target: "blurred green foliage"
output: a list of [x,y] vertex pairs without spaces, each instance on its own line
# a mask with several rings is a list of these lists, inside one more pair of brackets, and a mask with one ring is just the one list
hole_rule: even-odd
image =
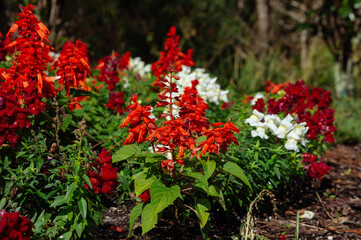
[[349,99],[344,99],[340,101],[336,101],[333,105],[336,110],[335,114],[336,126],[337,127],[336,136],[337,142],[352,144],[359,143],[361,142],[361,130],[360,126],[361,118],[361,99],[356,99],[358,100],[347,98]]

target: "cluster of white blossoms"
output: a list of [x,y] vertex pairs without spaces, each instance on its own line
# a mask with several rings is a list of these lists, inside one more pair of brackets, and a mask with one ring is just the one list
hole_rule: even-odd
[[136,57],[134,58],[130,58],[129,63],[129,68],[133,70],[135,73],[139,74],[140,77],[144,77],[147,74],[151,72],[151,64],[147,64],[147,65],[142,61],[140,57]]
[[[141,78],[145,77],[148,73],[151,73],[151,64],[144,64],[146,63],[142,61],[140,57],[136,57],[134,58],[130,58],[128,67],[130,72],[134,74],[132,75],[137,75],[141,77]],[[127,88],[129,87],[129,80],[127,77],[123,77],[122,79],[124,82],[124,87]]]
[[289,150],[299,151],[297,143],[301,143],[305,147],[307,143],[305,136],[308,130],[308,127],[306,127],[306,123],[304,122],[297,124],[292,124],[293,118],[289,113],[282,121],[277,115],[273,114],[269,115],[265,115],[257,110],[253,110],[253,114],[244,121],[251,126],[256,127],[256,130],[251,130],[252,137],[259,137],[264,139],[268,139],[267,131],[281,139],[287,139],[285,144],[285,148]]
[[196,79],[199,81],[199,84],[196,86],[199,96],[203,98],[208,103],[212,102],[218,105],[223,102],[228,102],[228,96],[229,90],[221,90],[220,85],[216,83],[218,77],[211,78],[209,74],[205,72],[205,69],[197,68],[192,71],[190,67],[182,66],[182,70],[176,74],[181,78],[176,81],[179,90],[179,94],[183,93],[186,87],[190,87],[192,85],[191,82]]

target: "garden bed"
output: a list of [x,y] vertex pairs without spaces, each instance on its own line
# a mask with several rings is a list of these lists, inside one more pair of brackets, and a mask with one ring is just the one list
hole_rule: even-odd
[[[270,215],[260,212],[255,218],[254,232],[270,239],[279,239],[283,233],[287,239],[294,239],[295,234],[297,209],[301,214],[306,210],[316,213],[312,219],[300,219],[300,231],[299,236],[303,239],[361,239],[361,144],[353,146],[347,146],[339,144],[325,153],[325,161],[333,168],[329,175],[325,176],[322,181],[316,182],[299,184],[282,196],[277,196],[277,212]],[[101,239],[125,239],[128,233],[128,218],[133,204],[129,203],[108,208],[103,217],[104,223],[97,237]],[[241,223],[240,216],[235,213],[229,214],[228,219],[220,213],[218,216],[214,216],[215,225],[211,230],[210,239],[235,239],[240,238],[239,232]],[[140,224],[135,225],[134,233],[139,235],[135,239],[177,239],[182,238],[172,225],[165,220],[157,224],[157,227],[144,236],[140,236]],[[197,220],[195,215],[184,227],[183,239],[202,239]],[[297,196],[292,196],[294,192],[298,192]]]

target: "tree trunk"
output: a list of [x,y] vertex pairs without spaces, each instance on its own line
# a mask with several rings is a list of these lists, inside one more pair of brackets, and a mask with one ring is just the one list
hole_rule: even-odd
[[260,53],[266,52],[268,48],[268,37],[269,23],[268,4],[268,0],[258,0],[256,1],[257,21],[257,37],[256,42],[258,50],[259,48]]
[[[300,31],[300,45],[301,49],[300,50],[300,54],[301,68],[303,73],[306,71],[308,66],[307,67],[308,50],[308,46],[309,42],[308,33],[307,29]],[[304,73],[303,75],[305,75]]]

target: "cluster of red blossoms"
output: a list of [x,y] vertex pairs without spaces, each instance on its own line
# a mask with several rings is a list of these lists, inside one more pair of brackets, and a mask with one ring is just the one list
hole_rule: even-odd
[[[88,57],[88,52],[87,45],[79,39],[78,39],[75,44],[71,41],[66,42],[63,47],[58,60],[54,64],[52,68],[57,70],[56,75],[61,78],[59,80],[60,86],[65,88],[67,96],[69,97],[70,89],[72,86],[75,90],[78,89],[88,91],[88,87],[85,83],[85,77],[91,74],[90,69]],[[83,100],[86,97],[73,97],[69,106],[70,111],[81,108],[79,102]]]
[[[201,154],[212,153],[218,154],[220,149],[227,150],[227,148],[232,142],[238,144],[233,132],[239,132],[232,122],[212,124],[213,129],[209,129],[210,125],[208,120],[205,116],[205,112],[209,107],[198,94],[196,87],[198,81],[194,80],[191,87],[187,87],[181,96],[174,95],[178,92],[177,84],[172,81],[180,78],[174,74],[179,70],[178,66],[189,63],[193,63],[190,54],[187,59],[187,63],[180,63],[183,55],[173,53],[168,55],[163,53],[157,63],[164,61],[166,55],[167,75],[158,76],[153,85],[159,87],[158,101],[155,107],[164,107],[168,108],[168,112],[162,113],[157,117],[160,119],[168,118],[169,120],[158,126],[155,123],[155,119],[151,117],[151,106],[142,106],[137,102],[138,98],[134,95],[132,99],[133,103],[128,107],[131,111],[124,121],[120,126],[122,128],[129,125],[128,134],[124,144],[130,144],[136,141],[140,143],[147,141],[151,142],[157,153],[171,153],[171,158],[162,162],[162,167],[166,167],[170,171],[174,170],[175,161],[182,166],[184,165],[184,155],[188,149],[194,157],[198,150],[202,149]],[[170,37],[167,41],[166,50],[177,49],[173,52],[179,52],[178,43],[179,37],[175,35],[175,28],[172,27],[168,36]],[[208,139],[200,143],[196,143],[196,139],[204,135]],[[173,108],[179,108],[179,114],[173,114]],[[165,68],[157,73],[164,74]],[[176,63],[176,68],[173,64]]]
[[[46,105],[45,100],[55,96],[57,92],[54,87],[54,82],[58,77],[51,77],[46,74],[48,64],[53,61],[49,54],[50,47],[48,37],[50,33],[43,23],[33,15],[34,6],[30,4],[26,7],[22,7],[23,12],[19,13],[17,20],[7,33],[7,40],[1,42],[0,51],[6,50],[7,51],[17,52],[12,62],[12,66],[8,69],[0,69],[0,146],[7,141],[13,147],[19,138],[16,133],[19,129],[30,126],[28,119],[28,115],[37,115],[45,110]],[[69,87],[73,85],[76,89],[79,84],[82,89],[86,90],[87,88],[84,82],[85,75],[90,73],[90,69],[88,63],[86,45],[79,40],[75,44],[71,43],[66,44],[62,52],[60,59],[55,63],[54,68],[57,68],[57,72],[60,78],[60,84],[64,86],[69,96]],[[10,43],[9,37],[13,36],[16,31],[18,36]],[[77,107],[76,101],[73,108]]]
[[[323,136],[323,142],[334,143],[334,138],[333,134],[336,129],[334,125],[334,110],[330,109],[330,104],[332,100],[330,91],[325,91],[320,88],[314,88],[306,87],[304,81],[303,81],[298,81],[294,84],[276,85],[272,87],[268,82],[267,92],[276,93],[275,90],[277,91],[284,88],[285,94],[282,98],[278,99],[274,98],[269,98],[267,102],[268,109],[267,110],[268,114],[276,114],[282,112],[289,114],[297,114],[295,119],[298,123],[302,122],[306,122],[309,129],[306,137],[309,139],[318,140],[318,136]],[[260,112],[264,112],[266,103],[265,105],[264,99],[258,99],[252,109],[256,109]]]
[[38,110],[33,110],[38,112],[43,110],[43,106],[39,103],[43,97],[52,97],[56,94],[53,84],[53,78],[49,78],[45,73],[46,67],[51,60],[49,56],[49,51],[50,47],[48,38],[49,32],[45,25],[40,22],[32,13],[34,6],[30,4],[26,7],[22,7],[23,12],[18,14],[18,18],[7,34],[7,36],[12,36],[17,30],[18,34],[18,37],[6,47],[14,47],[16,51],[20,53],[14,60],[14,64],[9,69],[5,70],[3,69],[1,74],[3,79],[2,86],[5,91],[9,91],[14,89],[16,95],[18,99],[23,99],[25,104],[30,108],[30,105],[34,105],[33,108],[41,108]]
[[308,175],[312,178],[320,180],[324,174],[329,174],[329,171],[331,171],[331,169],[327,164],[322,161],[322,159],[321,157],[319,161],[317,161],[318,157],[317,155],[313,155],[309,153],[303,153],[302,156],[303,159],[302,164],[304,164],[305,169],[308,171]]
[[172,26],[167,34],[168,37],[165,44],[165,51],[161,51],[159,60],[157,62],[153,63],[151,68],[153,72],[153,74],[157,77],[164,75],[169,71],[170,66],[173,66],[177,72],[182,71],[182,65],[188,66],[190,67],[194,65],[192,57],[193,52],[192,49],[189,49],[186,54],[180,51],[178,46],[180,37],[176,33],[176,27]]
[[142,194],[141,193],[138,197],[142,200],[140,201],[145,202],[149,200],[150,198],[150,189],[145,190]]
[[19,129],[24,128],[29,128],[31,124],[28,120],[27,116],[30,112],[28,110],[21,108],[21,107],[13,91],[5,93],[1,88],[0,90],[0,148],[7,141],[11,146],[15,146],[19,137],[16,133]]
[[45,110],[45,104],[41,99],[55,96],[55,92],[52,81],[56,78],[49,77],[45,74],[46,66],[50,62],[49,51],[50,47],[48,43],[49,30],[32,14],[33,7],[30,3],[28,7],[23,7],[23,12],[18,14],[18,19],[7,33],[7,37],[12,36],[17,30],[18,36],[13,42],[8,42],[4,48],[18,52],[13,61],[13,65],[8,69],[0,69],[0,76],[3,81],[0,81],[1,88],[0,95],[0,119],[1,123],[0,132],[0,146],[7,141],[11,146],[15,145],[19,137],[16,133],[19,128],[30,127],[30,123],[27,119],[28,114],[36,115]]
[[9,213],[5,212],[5,210],[1,210],[0,213],[0,239],[5,240],[29,240],[33,233],[32,231],[33,225],[27,217],[19,215],[19,212]]
[[[89,171],[90,179],[92,185],[92,189],[95,194],[99,194],[101,192],[107,195],[112,195],[119,184],[117,180],[117,167],[112,168],[112,159],[108,151],[104,148],[103,148],[96,161],[92,166],[96,168],[98,172]],[[86,184],[84,186],[87,190],[90,187]]]
[[111,56],[107,56],[103,59],[99,60],[98,64],[97,69],[100,69],[100,73],[98,77],[99,80],[104,82],[108,85],[109,95],[109,101],[105,107],[112,110],[116,110],[117,113],[121,115],[125,109],[125,104],[123,96],[124,96],[124,92],[115,92],[116,85],[121,79],[118,72],[128,68],[129,64],[130,56],[130,52],[126,52],[120,59],[118,53],[114,52]]

